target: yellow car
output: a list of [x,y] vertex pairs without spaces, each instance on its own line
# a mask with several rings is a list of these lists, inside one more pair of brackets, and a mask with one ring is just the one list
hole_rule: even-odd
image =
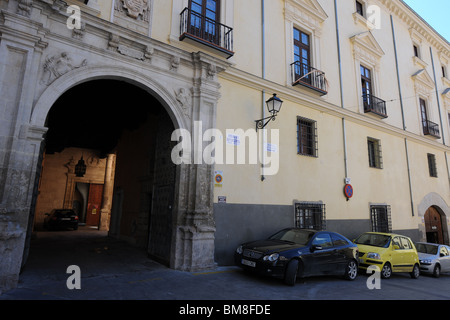
[[365,270],[370,266],[374,265],[379,267],[382,278],[386,279],[390,278],[393,272],[406,272],[410,273],[411,277],[415,279],[419,277],[420,273],[420,265],[417,251],[413,243],[409,237],[389,233],[367,232],[360,235],[354,242],[358,246],[359,252],[359,268]]

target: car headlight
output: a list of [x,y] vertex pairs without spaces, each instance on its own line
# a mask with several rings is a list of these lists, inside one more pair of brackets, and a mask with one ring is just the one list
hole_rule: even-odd
[[236,251],[238,254],[242,254],[243,250],[242,244],[241,246],[237,247]]
[[279,254],[278,253],[274,253],[269,255],[264,256],[263,260],[265,261],[269,261],[272,262],[278,260],[279,256]]
[[432,260],[428,259],[422,259],[424,260],[420,260],[420,264],[426,265],[430,265],[432,264]]
[[381,260],[381,258],[379,254],[378,253],[370,252],[367,254],[367,258],[370,259],[374,259]]

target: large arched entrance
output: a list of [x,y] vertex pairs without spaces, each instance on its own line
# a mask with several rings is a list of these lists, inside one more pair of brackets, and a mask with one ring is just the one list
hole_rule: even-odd
[[[7,213],[7,220],[1,225],[0,236],[6,240],[1,243],[0,249],[5,259],[0,260],[0,291],[17,286],[20,269],[26,261],[34,224],[39,190],[40,177],[49,169],[50,159],[44,151],[48,126],[48,117],[54,104],[66,93],[94,80],[112,80],[125,82],[143,90],[148,96],[144,99],[134,99],[135,91],[110,89],[106,95],[92,88],[91,93],[79,92],[80,103],[62,116],[73,119],[80,113],[85,119],[98,119],[93,123],[87,123],[93,127],[105,125],[96,117],[89,116],[105,103],[100,99],[95,107],[82,108],[95,97],[113,97],[114,107],[121,101],[119,108],[129,111],[126,115],[134,116],[134,125],[142,119],[134,107],[148,107],[148,98],[158,101],[163,119],[158,119],[147,127],[154,129],[161,125],[160,135],[166,136],[171,129],[183,129],[193,135],[195,122],[201,122],[204,131],[215,127],[217,103],[220,97],[220,86],[217,75],[228,67],[229,63],[201,52],[194,53],[179,50],[160,42],[145,40],[146,46],[140,41],[127,42],[130,37],[128,33],[113,34],[105,28],[105,32],[92,34],[91,43],[82,50],[71,50],[73,43],[50,40],[46,52],[41,54],[47,44],[25,59],[36,62],[24,64],[23,74],[27,74],[26,81],[17,84],[16,91],[24,93],[17,102],[17,119],[11,121],[11,135],[5,141],[5,184],[1,211]],[[159,186],[156,182],[148,188],[137,188],[139,182],[149,187],[148,176],[142,176],[133,186],[137,189],[132,191],[118,183],[119,176],[125,176],[140,166],[122,166],[119,156],[119,146],[124,151],[130,144],[117,142],[117,150],[105,148],[76,147],[72,145],[64,150],[72,153],[60,171],[70,182],[58,190],[68,195],[62,204],[60,198],[53,206],[70,205],[84,208],[84,198],[89,192],[82,186],[103,183],[102,204],[93,207],[95,215],[100,211],[100,226],[108,225],[111,235],[121,237],[140,246],[154,248],[150,253],[157,256],[164,252],[161,260],[170,262],[170,267],[179,270],[193,271],[214,268],[214,240],[215,226],[213,212],[213,193],[212,180],[214,169],[211,164],[194,162],[192,153],[189,161],[176,166],[174,174],[164,174],[165,169],[155,170],[162,175]],[[120,154],[129,157],[128,162],[142,160],[143,156],[133,156],[137,150],[152,154],[153,163],[167,164],[167,157],[155,158],[155,150],[171,148],[154,144],[150,147],[139,147]],[[88,166],[104,166],[104,176],[76,177],[74,169],[83,154],[83,160],[89,160]],[[113,44],[111,36],[124,41],[125,51],[118,51],[117,47],[109,46],[106,50],[104,44]],[[48,63],[64,56],[62,72],[57,72]],[[111,177],[113,165],[127,170],[116,170],[111,190],[105,185],[106,177]],[[171,212],[169,216],[161,214],[149,214],[149,207]],[[167,187],[166,179],[175,177],[174,191]],[[146,48],[144,60],[136,55],[136,49]],[[132,208],[128,203],[131,194],[140,195],[139,201],[134,199]],[[103,204],[111,201],[111,213],[107,215],[102,214],[109,208]],[[116,110],[106,103],[106,116]],[[155,243],[164,244],[164,249],[148,245]],[[154,202],[156,193],[158,199],[163,199],[160,204]],[[70,58],[75,59],[77,63],[69,64]],[[77,137],[82,137],[85,132],[79,132]],[[129,135],[129,141],[138,143]],[[108,136],[106,141],[115,141]],[[104,197],[113,193],[113,198]],[[110,221],[101,218],[110,216]],[[169,232],[163,229],[169,225]],[[163,236],[171,241],[161,240]]]
[[[110,235],[127,241],[141,248],[146,248],[151,256],[168,265],[171,259],[175,198],[176,167],[171,160],[171,151],[174,144],[171,140],[171,135],[175,127],[170,116],[158,99],[147,91],[133,84],[116,79],[98,79],[80,83],[63,93],[51,107],[46,120],[47,133],[39,185],[39,194],[36,202],[34,228],[40,230],[45,220],[45,214],[54,209],[75,209],[79,214],[81,225],[111,231]],[[76,174],[75,165],[82,159],[86,166],[86,172],[82,175]],[[120,202],[115,199],[115,195],[119,197]]]

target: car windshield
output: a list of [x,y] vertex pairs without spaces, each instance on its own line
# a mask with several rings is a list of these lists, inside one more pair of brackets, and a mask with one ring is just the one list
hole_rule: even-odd
[[426,244],[421,243],[417,243],[416,246],[417,251],[423,253],[429,254],[436,255],[438,251],[438,246]]
[[368,245],[373,246],[379,247],[383,247],[387,248],[389,246],[391,237],[389,235],[375,234],[365,233],[358,237],[355,241],[356,244]]
[[299,229],[287,229],[279,232],[268,238],[271,240],[278,240],[290,242],[301,245],[306,245],[311,238],[314,234],[316,232],[312,231],[305,230]]

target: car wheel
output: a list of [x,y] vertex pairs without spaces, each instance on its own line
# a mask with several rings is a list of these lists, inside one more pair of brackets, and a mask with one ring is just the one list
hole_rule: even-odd
[[433,277],[439,278],[440,276],[440,266],[437,264],[436,264],[433,271]]
[[412,272],[410,273],[411,277],[411,278],[415,279],[419,278],[420,274],[420,269],[418,264],[415,264]]
[[358,268],[357,264],[355,260],[350,260],[346,267],[345,274],[345,278],[348,280],[352,280],[356,279],[358,272]]
[[386,262],[381,271],[381,275],[383,279],[388,279],[390,278],[392,274],[392,270],[391,266],[389,262]]
[[295,285],[297,277],[298,269],[299,265],[299,261],[294,259],[290,261],[286,268],[284,282],[285,280],[285,283],[292,286]]

